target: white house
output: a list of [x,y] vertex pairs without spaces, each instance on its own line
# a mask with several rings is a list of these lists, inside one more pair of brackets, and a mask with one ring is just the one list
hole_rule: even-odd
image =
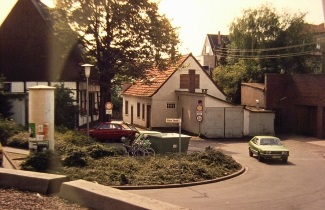
[[156,69],[147,70],[146,79],[137,81],[124,90],[122,94],[123,98],[123,121],[146,128],[177,127],[179,124],[171,124],[166,122],[167,118],[182,118],[182,129],[194,133],[201,134],[209,138],[242,137],[243,133],[243,107],[234,105],[226,101],[226,96],[217,86],[208,74],[202,67],[192,54],[189,54],[180,58],[176,64],[165,71],[160,71]]

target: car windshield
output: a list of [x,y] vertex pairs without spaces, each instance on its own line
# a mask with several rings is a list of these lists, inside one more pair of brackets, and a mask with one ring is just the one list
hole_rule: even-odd
[[260,139],[260,145],[281,145],[281,141],[279,139],[275,138],[262,138],[264,139]]

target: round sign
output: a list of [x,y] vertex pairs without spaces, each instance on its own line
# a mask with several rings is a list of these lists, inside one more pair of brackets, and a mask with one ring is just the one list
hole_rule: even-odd
[[111,110],[113,108],[113,104],[111,102],[107,102],[105,105],[105,107],[107,110]]
[[196,118],[198,122],[201,122],[203,119],[202,115],[197,115]]
[[202,111],[203,110],[203,106],[201,105],[197,105],[197,111]]

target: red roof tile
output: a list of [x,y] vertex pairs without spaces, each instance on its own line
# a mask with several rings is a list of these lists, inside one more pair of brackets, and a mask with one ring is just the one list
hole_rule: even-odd
[[123,95],[139,96],[144,97],[150,97],[154,95],[160,88],[173,74],[183,63],[191,54],[189,55],[183,56],[177,61],[175,65],[171,66],[166,70],[163,71],[156,68],[150,69],[146,71],[146,79],[138,80],[136,82],[123,92]]

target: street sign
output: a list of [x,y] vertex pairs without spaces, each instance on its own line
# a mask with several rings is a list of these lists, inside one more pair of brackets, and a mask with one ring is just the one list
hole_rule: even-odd
[[105,106],[106,110],[112,110],[113,108],[113,104],[111,102],[107,102],[106,104],[105,102]]
[[203,119],[202,115],[197,115],[196,118],[198,122],[201,122]]
[[108,115],[112,115],[112,110],[106,110],[106,114]]
[[181,119],[175,118],[166,118],[166,123],[181,123]]

